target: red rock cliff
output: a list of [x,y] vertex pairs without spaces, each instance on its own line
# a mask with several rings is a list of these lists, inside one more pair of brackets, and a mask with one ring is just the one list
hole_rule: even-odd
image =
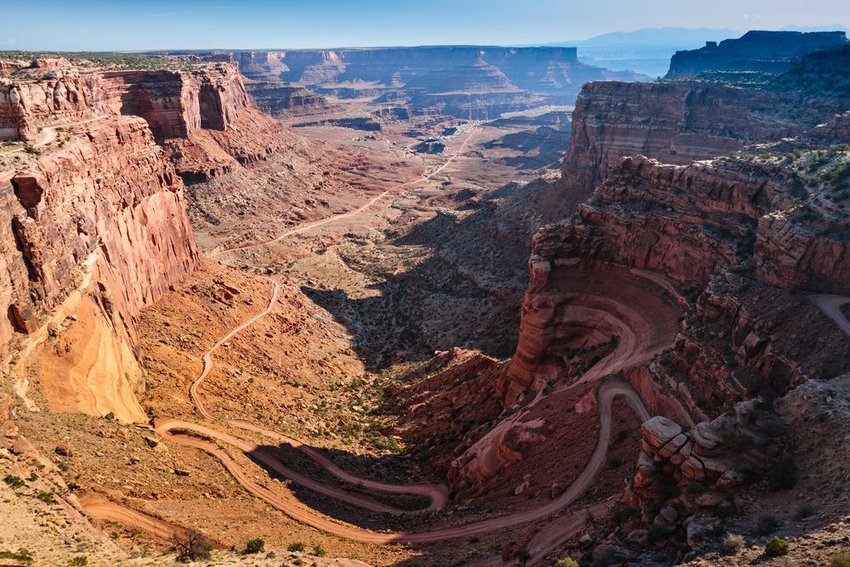
[[572,199],[584,199],[624,157],[640,154],[671,164],[683,164],[728,154],[753,143],[775,141],[800,133],[830,119],[833,114],[842,110],[842,104],[834,99],[820,100],[816,99],[798,100],[797,96],[786,92],[703,83],[671,82],[641,83],[609,82],[593,82],[585,85],[578,98],[573,116],[572,137],[562,168],[566,190]]
[[[49,405],[55,410],[80,410],[101,415],[111,411],[125,421],[145,419],[133,393],[141,385],[142,373],[134,354],[135,320],[141,308],[152,303],[194,268],[198,258],[191,227],[186,216],[182,182],[160,147],[156,145],[146,121],[136,117],[108,117],[87,125],[85,134],[72,137],[62,148],[47,152],[19,170],[5,174],[0,183],[6,230],[0,238],[4,268],[0,295],[10,314],[0,322],[0,338],[5,349],[17,330],[16,346],[30,350],[41,369],[40,380]],[[25,366],[17,366],[17,372],[26,373]]]

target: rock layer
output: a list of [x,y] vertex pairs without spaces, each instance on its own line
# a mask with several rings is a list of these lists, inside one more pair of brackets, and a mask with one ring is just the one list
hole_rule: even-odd
[[754,143],[774,141],[798,135],[831,119],[833,115],[846,109],[846,101],[830,97],[801,99],[801,93],[702,83],[672,82],[648,83],[596,82],[585,85],[577,100],[570,143],[562,168],[566,192],[586,198],[612,167],[616,167],[623,157],[641,154],[663,162],[682,165],[731,153]]

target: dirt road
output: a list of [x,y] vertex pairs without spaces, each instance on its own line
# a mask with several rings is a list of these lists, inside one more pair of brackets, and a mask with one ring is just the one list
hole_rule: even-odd
[[214,250],[209,252],[209,256],[214,258],[226,253],[243,251],[263,247],[280,241],[290,236],[308,231],[329,224],[357,216],[368,209],[388,195],[405,188],[429,181],[441,172],[460,155],[464,152],[476,130],[473,125],[468,136],[455,152],[441,165],[431,172],[423,174],[421,178],[396,185],[374,197],[357,209],[349,212],[339,214],[320,220],[307,223],[283,233],[273,239],[267,241],[246,245]]

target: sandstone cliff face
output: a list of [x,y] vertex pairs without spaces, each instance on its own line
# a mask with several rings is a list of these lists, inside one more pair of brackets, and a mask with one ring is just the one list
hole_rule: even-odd
[[[271,121],[251,106],[235,64],[204,65],[189,71],[126,71],[80,74],[65,63],[57,63],[47,75],[40,75],[46,65],[17,69],[0,87],[0,113],[5,137],[24,139],[42,147],[39,157],[27,156],[1,175],[3,225],[9,228],[0,239],[4,279],[0,294],[8,313],[0,323],[0,343],[4,352],[18,351],[10,369],[19,380],[38,380],[50,408],[102,415],[111,412],[124,421],[145,420],[134,394],[144,381],[135,350],[136,316],[194,268],[198,255],[186,212],[182,181],[173,161],[185,171],[200,167],[203,176],[215,173],[216,164],[247,163],[271,152],[260,125],[269,130]],[[180,150],[196,147],[195,161],[183,159]]]
[[0,79],[0,140],[23,140],[31,142],[37,139],[39,128],[49,123],[68,122],[92,117],[96,113],[105,111],[107,100],[97,76],[68,73],[44,80],[13,81]]
[[[561,353],[564,343],[557,339],[559,325],[578,319],[594,292],[575,282],[553,297],[554,284],[549,268],[541,271],[538,266],[572,266],[572,272],[592,262],[595,268],[614,265],[657,275],[681,292],[689,317],[670,354],[671,365],[688,376],[680,382],[687,406],[709,409],[762,386],[759,379],[781,391],[810,374],[832,370],[826,355],[817,360],[805,354],[807,349],[770,340],[782,336],[785,315],[771,314],[766,305],[785,305],[788,311],[807,312],[813,326],[820,317],[786,290],[847,293],[850,278],[844,259],[848,251],[846,217],[833,212],[834,202],[812,205],[811,218],[798,211],[801,197],[791,189],[791,169],[769,160],[724,159],[684,166],[665,165],[643,157],[627,159],[579,210],[570,223],[546,227],[533,238],[532,281],[524,303],[520,343],[500,389],[511,404],[525,387],[536,388],[569,370]],[[720,347],[704,337],[707,327],[731,329],[730,344]],[[841,348],[840,335],[827,325],[822,349]],[[723,274],[732,268],[748,276]],[[729,357],[737,359],[736,368],[729,368]],[[546,312],[545,323],[535,322]]]
[[572,138],[562,166],[566,192],[586,198],[612,167],[616,167],[623,157],[641,154],[670,164],[683,164],[728,154],[753,143],[766,142],[799,135],[808,129],[827,121],[836,113],[842,111],[842,103],[833,99],[798,99],[798,95],[762,89],[742,88],[717,84],[674,82],[646,83],[597,82],[586,84],[578,98],[573,116]]
[[0,85],[0,138],[36,142],[40,126],[57,126],[107,114],[140,116],[145,118],[158,141],[186,137],[195,130],[227,130],[238,118],[242,110],[251,107],[240,75],[235,64],[199,65],[196,70],[173,71],[120,71],[79,73],[74,67],[61,68],[35,78],[30,76],[4,80]]
[[[92,124],[85,135],[72,138],[63,148],[43,154],[26,169],[15,172],[3,185],[5,225],[12,231],[4,236],[4,282],[0,286],[11,316],[0,322],[0,334],[6,347],[14,329],[32,335],[31,341],[42,342],[43,349],[35,351],[43,369],[40,378],[50,406],[60,410],[76,409],[101,414],[111,411],[125,421],[144,419],[132,392],[140,386],[141,372],[134,356],[135,320],[141,308],[157,300],[169,287],[183,278],[197,263],[197,253],[185,209],[182,182],[157,145],[144,119],[133,117],[113,117]],[[72,336],[77,338],[58,347],[59,341]],[[42,336],[47,326],[49,337]]]

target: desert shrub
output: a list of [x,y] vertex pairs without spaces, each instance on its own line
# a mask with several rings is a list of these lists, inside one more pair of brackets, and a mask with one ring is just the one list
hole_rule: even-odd
[[317,545],[313,547],[313,555],[320,557],[324,557],[327,553],[325,549],[320,545]]
[[211,556],[212,545],[202,533],[190,529],[183,538],[176,536],[173,539],[173,543],[177,556],[177,561],[182,562],[186,562],[209,559]]
[[305,544],[301,542],[293,542],[288,545],[287,550],[291,552],[303,552],[305,548]]
[[554,567],[579,567],[579,563],[570,557],[560,559],[555,563]]
[[782,525],[782,521],[774,515],[763,515],[758,518],[755,529],[756,535],[768,535],[774,532]]
[[5,476],[3,480],[8,485],[13,488],[17,488],[21,487],[25,485],[25,481],[19,477],[10,474]]
[[845,550],[836,553],[831,557],[831,561],[830,563],[831,567],[850,567],[850,551]]
[[245,554],[254,554],[259,553],[263,551],[265,546],[265,542],[263,538],[253,538],[246,542]]
[[83,567],[88,565],[88,560],[87,556],[81,556],[83,555],[74,557],[68,561],[68,565],[72,567]]
[[778,557],[788,555],[790,547],[787,541],[777,536],[773,536],[765,545],[765,554],[769,557]]
[[0,559],[8,559],[20,562],[29,563],[33,562],[33,557],[30,552],[24,549],[20,549],[20,550],[16,552],[10,551],[0,551]]
[[797,472],[795,462],[789,458],[785,458],[779,462],[768,471],[767,476],[768,483],[770,490],[776,492],[791,489],[796,485],[797,479]]
[[53,494],[50,492],[40,491],[37,495],[38,499],[48,504],[54,504],[55,500]]
[[39,149],[34,146],[29,144],[25,144],[24,148],[24,152],[28,154],[34,155],[38,155],[42,152]]
[[744,548],[745,542],[744,537],[738,534],[728,533],[722,538],[720,546],[721,552],[725,555],[733,555],[739,552]]

